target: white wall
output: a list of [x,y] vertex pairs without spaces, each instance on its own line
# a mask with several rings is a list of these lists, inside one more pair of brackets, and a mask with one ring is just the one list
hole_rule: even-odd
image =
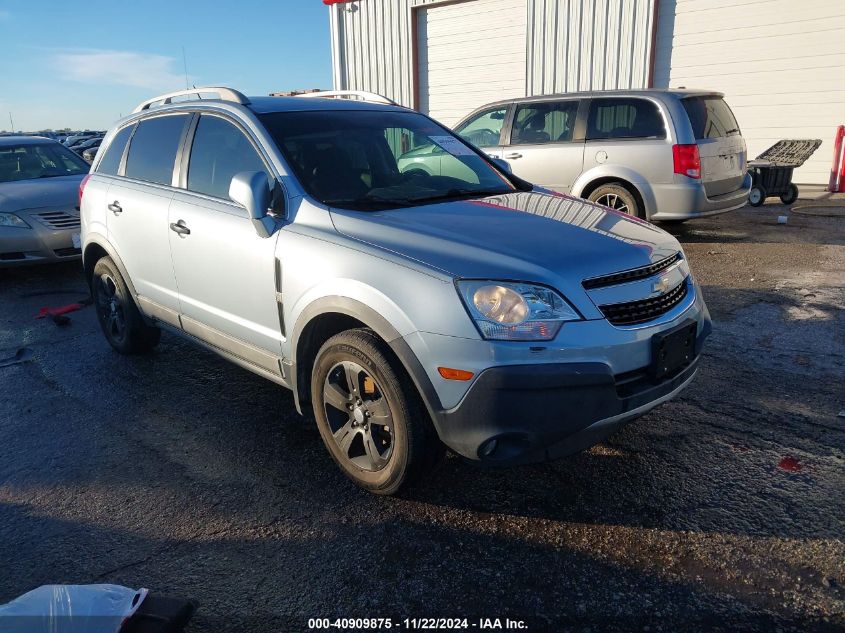
[[819,138],[824,142],[808,163],[793,175],[797,183],[828,183],[833,138],[836,127],[845,122],[845,88],[841,80],[841,70],[845,64],[845,0],[757,0],[753,2],[732,0],[660,0],[660,8],[655,70],[655,87],[680,87],[713,89],[724,93],[737,118],[748,145],[750,157],[754,157],[782,138]]

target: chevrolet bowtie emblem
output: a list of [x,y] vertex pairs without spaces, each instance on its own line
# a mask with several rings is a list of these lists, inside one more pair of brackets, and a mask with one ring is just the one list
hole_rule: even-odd
[[652,293],[665,294],[669,289],[670,285],[670,281],[669,277],[663,277],[652,285]]

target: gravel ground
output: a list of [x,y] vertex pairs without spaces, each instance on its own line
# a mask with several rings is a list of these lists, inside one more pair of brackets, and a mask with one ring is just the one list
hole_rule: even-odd
[[309,617],[467,617],[522,618],[534,631],[589,630],[845,630],[845,416],[845,265],[845,219],[791,215],[786,226],[775,222],[785,207],[770,205],[674,227],[703,286],[715,324],[697,381],[679,398],[635,422],[605,444],[562,462],[508,470],[481,470],[450,455],[427,480],[398,498],[379,498],[354,489],[333,465],[314,426],[297,418],[288,392],[168,334],[152,357],[123,358],[110,351],[89,308],[73,314],[66,327],[33,318],[40,308],[79,300],[87,294],[76,265],[0,272],[0,359],[25,346],[34,353],[31,361],[0,368],[0,603],[42,584],[110,582],[196,599],[201,605],[188,631],[304,631]]

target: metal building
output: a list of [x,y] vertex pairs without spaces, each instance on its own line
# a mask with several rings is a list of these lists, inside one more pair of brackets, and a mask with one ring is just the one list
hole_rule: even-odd
[[723,91],[736,115],[753,157],[781,138],[821,138],[826,144],[796,175],[796,182],[827,183],[831,163],[828,150],[837,125],[845,123],[845,91],[835,84],[836,72],[845,62],[845,2],[838,0],[755,0],[750,7],[748,0],[354,0],[337,2],[330,7],[334,88],[370,90],[420,110],[449,125],[484,103],[510,97],[600,89],[685,86]]

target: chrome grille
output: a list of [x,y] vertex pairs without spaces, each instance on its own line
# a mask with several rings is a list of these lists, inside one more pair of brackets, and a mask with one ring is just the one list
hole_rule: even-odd
[[53,211],[51,212],[45,212],[36,214],[39,220],[48,227],[58,230],[80,228],[80,219],[78,215],[72,214],[62,211]]
[[666,313],[681,302],[687,296],[689,279],[687,278],[663,295],[656,297],[624,303],[602,305],[598,307],[608,320],[615,325],[632,325],[646,322],[657,318]]
[[641,267],[584,280],[581,285],[586,289],[592,289],[620,284],[646,278],[665,270],[681,259],[681,253],[678,252],[673,255],[647,266]]

